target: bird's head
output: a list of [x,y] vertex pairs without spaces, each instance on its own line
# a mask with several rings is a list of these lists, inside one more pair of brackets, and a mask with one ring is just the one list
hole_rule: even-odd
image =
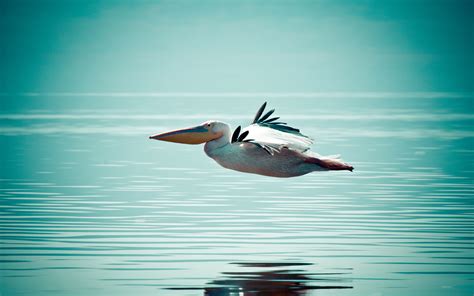
[[171,131],[150,136],[149,139],[159,140],[164,141],[187,144],[199,144],[215,140],[230,132],[228,125],[222,122],[211,120],[203,123],[197,126],[181,129]]

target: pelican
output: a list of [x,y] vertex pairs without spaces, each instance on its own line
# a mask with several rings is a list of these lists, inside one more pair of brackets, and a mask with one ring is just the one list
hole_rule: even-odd
[[231,169],[236,171],[274,177],[295,177],[318,171],[341,170],[352,171],[354,167],[341,161],[338,156],[322,156],[309,149],[314,140],[300,133],[299,129],[289,126],[283,122],[277,121],[279,117],[271,117],[275,110],[271,110],[262,116],[267,104],[266,101],[260,108],[249,126],[243,129],[239,125],[231,135],[230,126],[226,123],[214,120],[207,121],[197,126],[171,131],[150,136],[149,139],[188,144],[200,144],[205,143],[204,150],[206,154],[224,168]]

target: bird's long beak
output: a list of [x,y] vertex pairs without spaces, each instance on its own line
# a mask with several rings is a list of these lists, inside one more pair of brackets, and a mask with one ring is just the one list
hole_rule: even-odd
[[214,133],[208,129],[200,125],[200,126],[176,130],[159,134],[154,135],[149,137],[149,139],[153,139],[158,140],[178,143],[191,144],[199,144],[207,142],[215,139],[222,136]]

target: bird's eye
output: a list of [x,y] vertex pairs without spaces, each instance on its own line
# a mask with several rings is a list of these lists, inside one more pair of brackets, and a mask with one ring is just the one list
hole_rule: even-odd
[[208,122],[207,127],[210,127],[212,125],[209,123]]

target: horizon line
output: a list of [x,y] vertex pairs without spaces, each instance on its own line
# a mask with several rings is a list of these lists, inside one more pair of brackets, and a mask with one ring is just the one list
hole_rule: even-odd
[[68,96],[79,97],[190,97],[256,97],[260,96],[278,98],[287,98],[291,97],[298,98],[384,98],[470,98],[474,97],[474,92],[447,92],[425,91],[393,92],[380,91],[361,92],[336,91],[334,92],[28,92],[8,93],[4,92],[0,93],[1,97],[10,96],[35,97],[45,96],[46,97]]

